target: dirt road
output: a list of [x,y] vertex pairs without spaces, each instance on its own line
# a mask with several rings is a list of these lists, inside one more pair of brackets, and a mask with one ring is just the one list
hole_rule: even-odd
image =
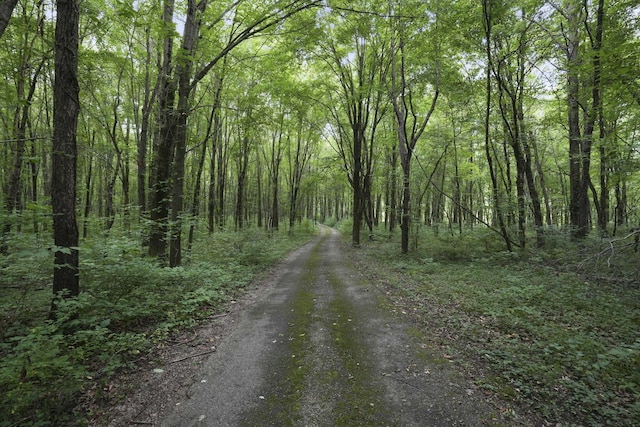
[[475,426],[494,424],[495,411],[481,400],[481,395],[452,373],[446,363],[432,355],[412,337],[411,327],[393,315],[375,288],[366,283],[341,252],[337,231],[323,227],[321,236],[293,253],[278,269],[257,299],[240,313],[233,327],[195,376],[196,380],[172,407],[171,412],[158,424],[162,426]]

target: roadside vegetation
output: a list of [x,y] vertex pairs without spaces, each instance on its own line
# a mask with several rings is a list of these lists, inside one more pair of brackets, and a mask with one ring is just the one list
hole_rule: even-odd
[[513,412],[514,420],[521,413],[539,419],[541,425],[640,426],[640,255],[634,252],[633,237],[613,239],[588,238],[577,245],[566,234],[548,235],[546,249],[504,252],[498,237],[485,230],[467,230],[461,235],[433,228],[418,229],[413,251],[404,255],[398,253],[399,236],[381,232],[352,252],[363,273],[375,281],[391,302],[391,308],[412,318],[416,325],[418,338],[424,340],[432,350],[435,363],[450,363],[471,376],[481,389],[505,402],[503,410]]
[[154,348],[173,334],[182,331],[211,316],[251,283],[253,279],[310,238],[314,231],[313,225],[306,221],[292,233],[252,229],[241,232],[228,232],[205,235],[195,242],[182,268],[159,268],[157,260],[144,255],[139,236],[123,234],[97,237],[82,244],[81,277],[85,288],[77,299],[69,299],[63,302],[56,321],[47,320],[51,302],[51,251],[46,245],[50,240],[16,234],[11,243],[16,250],[2,260],[0,282],[3,295],[0,307],[0,426],[84,425],[88,416],[77,403],[83,400],[101,401],[104,388],[115,375],[128,372]]
[[[505,252],[500,238],[483,229],[467,230],[461,235],[427,227],[416,229],[409,254],[398,251],[400,235],[379,230],[359,248],[350,251],[361,272],[373,280],[388,299],[389,308],[415,322],[414,335],[426,344],[433,363],[446,363],[473,377],[480,390],[501,402],[501,410],[518,419],[520,415],[554,425],[629,426],[640,424],[640,309],[639,266],[633,238],[587,239],[576,245],[567,234],[546,235],[546,249]],[[83,425],[89,415],[80,410],[79,401],[107,399],[100,395],[113,377],[127,372],[166,339],[214,315],[260,274],[313,235],[314,227],[306,221],[293,233],[251,229],[241,232],[215,233],[197,240],[181,268],[158,268],[157,260],[145,256],[137,236],[115,233],[86,241],[81,247],[84,290],[79,298],[66,300],[56,321],[47,320],[50,304],[50,251],[38,237],[16,235],[11,243],[17,249],[3,260],[0,284],[4,291],[0,321],[0,426]],[[337,224],[342,230],[351,230],[349,220]]]

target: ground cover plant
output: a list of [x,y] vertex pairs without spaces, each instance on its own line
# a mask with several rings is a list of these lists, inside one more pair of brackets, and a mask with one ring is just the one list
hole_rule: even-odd
[[432,229],[422,229],[418,248],[406,255],[398,254],[398,236],[378,236],[353,252],[365,273],[376,281],[393,303],[392,308],[415,318],[418,338],[426,340],[434,351],[434,363],[454,363],[475,377],[475,381],[481,388],[508,403],[503,410],[527,413],[550,425],[631,426],[640,424],[640,291],[638,284],[639,257],[627,239],[591,239],[576,247],[564,234],[547,238],[547,249],[515,252],[502,252],[498,241],[486,231],[466,231],[461,235],[435,234]]
[[270,267],[291,250],[309,239],[313,233],[312,224],[305,222],[292,233],[252,229],[241,232],[214,233],[197,240],[184,265],[178,268],[159,268],[157,260],[143,255],[140,239],[124,234],[87,240],[81,247],[82,256],[81,273],[84,290],[78,298],[62,302],[56,321],[47,320],[51,299],[51,251],[37,237],[16,235],[13,247],[21,247],[2,260],[0,285],[4,296],[0,304],[0,415],[0,426],[84,425],[87,415],[75,410],[82,393],[90,388],[99,391],[91,398],[100,399],[100,391],[113,375],[134,367],[155,344],[211,315],[248,285],[254,276]]

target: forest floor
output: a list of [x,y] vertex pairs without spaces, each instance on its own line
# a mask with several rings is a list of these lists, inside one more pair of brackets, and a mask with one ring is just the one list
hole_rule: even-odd
[[125,426],[264,426],[268,425],[323,426],[426,426],[528,425],[525,420],[504,412],[502,404],[454,367],[442,350],[425,342],[408,316],[388,301],[381,286],[365,278],[358,270],[366,267],[350,258],[344,242],[335,230],[323,226],[320,236],[292,253],[246,293],[199,327],[173,339],[156,351],[137,373],[119,379],[109,386],[118,389],[123,397],[117,407],[96,409],[92,425]]

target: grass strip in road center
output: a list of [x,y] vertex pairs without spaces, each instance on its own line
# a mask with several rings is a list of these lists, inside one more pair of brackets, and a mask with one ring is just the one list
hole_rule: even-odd
[[[314,309],[315,296],[313,288],[320,262],[320,248],[324,237],[312,248],[300,278],[300,282],[285,309],[291,310],[288,320],[288,336],[286,336],[288,351],[283,352],[277,374],[278,378],[270,393],[265,396],[266,403],[263,407],[259,408],[252,418],[256,422],[268,419],[277,425],[286,426],[292,426],[299,425],[301,419],[300,410],[300,402],[305,386],[305,379],[309,372],[310,368],[306,360],[311,348],[309,333],[309,327],[312,322],[312,313]],[[248,422],[249,425],[257,425],[252,422]]]
[[366,324],[366,317],[360,312],[361,308],[356,305],[349,297],[346,292],[345,284],[337,274],[333,273],[329,275],[329,281],[334,291],[334,298],[329,307],[335,320],[332,324],[331,331],[333,342],[337,349],[343,365],[344,373],[340,376],[344,382],[344,391],[341,399],[337,402],[335,422],[337,426],[366,425],[393,425],[388,422],[383,422],[386,412],[383,403],[384,392],[371,369],[372,355],[366,343],[365,331],[362,326]]

